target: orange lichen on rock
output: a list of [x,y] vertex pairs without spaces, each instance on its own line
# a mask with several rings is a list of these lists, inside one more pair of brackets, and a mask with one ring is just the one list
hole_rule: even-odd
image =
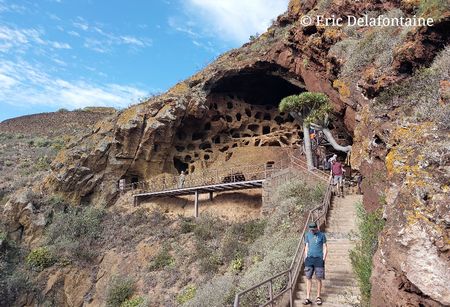
[[351,93],[350,94],[350,90],[347,84],[343,81],[339,79],[338,79],[333,82],[333,87],[337,89],[342,98],[349,98]]

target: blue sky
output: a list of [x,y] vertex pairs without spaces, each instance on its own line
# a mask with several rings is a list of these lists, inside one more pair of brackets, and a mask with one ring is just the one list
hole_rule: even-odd
[[176,83],[188,77],[208,64],[220,54],[230,49],[238,47],[247,41],[250,35],[264,32],[272,20],[287,9],[288,0],[133,0],[126,1],[112,0],[62,0],[20,1],[0,0],[0,120],[26,114],[57,110],[61,108],[74,109],[89,106],[110,106],[122,108],[152,93],[164,92]]

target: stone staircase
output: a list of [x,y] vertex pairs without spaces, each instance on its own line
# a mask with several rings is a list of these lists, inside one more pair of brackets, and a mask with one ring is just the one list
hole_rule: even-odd
[[[322,306],[359,306],[359,290],[356,279],[353,273],[349,256],[349,251],[354,245],[348,238],[349,232],[357,229],[356,218],[356,209],[355,204],[362,201],[362,195],[348,195],[343,198],[334,197],[330,208],[325,232],[327,237],[328,254],[325,268],[326,272],[322,287],[322,293],[321,297],[323,302]],[[294,306],[303,306],[303,302],[306,297],[306,282],[304,276],[300,276],[299,282],[295,296]],[[315,302],[317,286],[314,276],[312,282],[311,298],[313,305],[317,305]]]

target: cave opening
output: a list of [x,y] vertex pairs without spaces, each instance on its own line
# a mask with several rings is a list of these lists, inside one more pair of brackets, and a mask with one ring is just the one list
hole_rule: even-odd
[[173,158],[174,166],[179,174],[180,173],[183,171],[186,172],[188,169],[189,164],[184,162],[178,158],[176,157]]
[[[290,95],[297,94],[305,91],[301,81],[292,79],[288,80],[266,69],[255,69],[253,70],[244,70],[234,75],[224,77],[216,82],[210,89],[210,94],[222,94],[227,97],[236,96],[244,101],[254,105],[261,105],[278,107],[279,102],[285,97]],[[227,102],[227,106],[230,110],[232,107],[232,103]],[[295,81],[295,84],[290,81]]]

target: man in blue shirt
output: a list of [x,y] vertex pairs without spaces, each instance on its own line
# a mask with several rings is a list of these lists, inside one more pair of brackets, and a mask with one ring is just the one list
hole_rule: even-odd
[[322,305],[321,293],[322,281],[325,277],[325,261],[327,256],[327,252],[326,237],[324,233],[319,230],[316,223],[312,223],[308,225],[310,231],[306,233],[305,238],[305,270],[304,268],[306,279],[306,298],[303,304],[306,305],[312,304],[312,301],[310,300],[311,284],[312,275],[315,273],[318,284],[317,289],[317,295],[316,302],[318,305]]

